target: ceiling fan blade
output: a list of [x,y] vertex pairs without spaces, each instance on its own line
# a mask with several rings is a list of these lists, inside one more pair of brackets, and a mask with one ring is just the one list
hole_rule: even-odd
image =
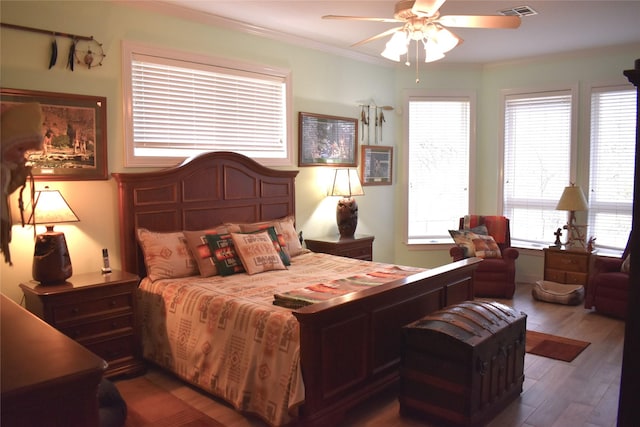
[[331,15],[322,16],[322,19],[326,19],[349,20],[367,21],[380,22],[387,22],[391,23],[404,22],[404,21],[393,18],[385,18],[367,17],[353,16]]
[[445,16],[441,16],[437,21],[441,24],[448,27],[477,28],[513,29],[519,27],[521,22],[521,18],[517,16],[487,15],[474,16],[472,15],[449,15]]
[[423,17],[431,17],[435,15],[446,0],[415,0],[412,9],[412,14]]
[[392,34],[397,31],[402,29],[403,27],[399,27],[393,28],[368,38],[351,45],[353,47],[355,47],[378,39]]

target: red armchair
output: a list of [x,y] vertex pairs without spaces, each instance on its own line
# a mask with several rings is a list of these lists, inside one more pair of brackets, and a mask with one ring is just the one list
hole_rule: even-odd
[[629,252],[629,243],[621,258],[595,257],[589,273],[589,278],[586,290],[584,304],[585,308],[590,309],[594,308],[598,312],[610,316],[622,319],[626,319],[628,297],[630,280],[628,271],[622,271],[622,265]]
[[[509,219],[504,217],[488,216],[471,216],[473,220],[471,225],[487,225],[489,233],[494,239],[500,249],[501,257],[497,258],[486,258],[482,261],[474,272],[474,295],[482,297],[512,298],[515,291],[515,262],[519,255],[518,250],[510,246],[510,234]],[[465,250],[459,246],[455,246],[450,249],[450,254],[454,262],[465,258]],[[459,230],[465,229],[465,217],[459,220]],[[501,226],[491,228],[491,221],[497,221]]]

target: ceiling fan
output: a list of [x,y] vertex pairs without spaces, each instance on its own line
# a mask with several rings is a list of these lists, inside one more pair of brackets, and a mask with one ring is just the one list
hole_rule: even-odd
[[[402,0],[395,3],[394,18],[384,18],[332,15],[324,15],[322,19],[334,19],[398,23],[403,24],[353,44],[352,48],[392,34],[392,36],[381,55],[389,59],[399,62],[401,56],[407,54],[409,46],[412,40],[416,41],[416,53],[421,40],[425,49],[425,62],[431,62],[443,58],[443,55],[464,41],[445,27],[476,28],[509,29],[519,28],[521,20],[519,16],[487,15],[449,15],[441,16],[439,10],[446,0]],[[407,57],[406,65],[410,65]]]

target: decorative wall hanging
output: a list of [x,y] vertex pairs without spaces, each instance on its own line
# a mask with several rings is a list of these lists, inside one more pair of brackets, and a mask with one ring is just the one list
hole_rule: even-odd
[[107,108],[106,97],[101,97],[14,89],[0,88],[0,112],[14,104],[37,102],[41,104],[43,120],[43,151],[28,153],[28,160],[33,165],[32,172],[35,179],[58,180],[96,180],[108,178],[107,162],[106,112]]
[[364,145],[360,147],[362,152],[361,181],[363,186],[382,185],[392,185],[393,147],[389,146],[371,145]]
[[63,37],[70,38],[71,42],[67,56],[66,67],[72,71],[74,71],[75,64],[80,64],[85,66],[89,69],[96,66],[101,66],[105,56],[101,43],[97,42],[92,36],[85,36],[36,28],[6,23],[0,23],[2,27],[18,30],[46,34],[52,36],[48,66],[49,70],[56,65],[59,51],[57,37]]
[[326,166],[357,167],[357,119],[299,112],[299,166]]

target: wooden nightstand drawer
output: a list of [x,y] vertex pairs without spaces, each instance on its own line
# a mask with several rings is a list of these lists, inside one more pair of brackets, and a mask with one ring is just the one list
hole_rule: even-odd
[[133,312],[133,296],[130,292],[126,294],[112,295],[107,297],[91,300],[78,301],[72,304],[61,305],[53,308],[54,318],[56,322],[65,322],[89,316],[93,316],[105,313],[121,311]]
[[356,259],[371,260],[371,246],[362,246],[360,247],[354,247],[348,250],[342,251],[339,252],[339,255]]
[[560,270],[546,269],[544,274],[545,280],[547,280],[560,283],[564,283],[565,281],[565,272]]
[[311,251],[358,259],[371,261],[373,257],[372,247],[374,239],[374,236],[363,236],[357,235],[352,238],[341,238],[338,236],[334,236],[322,238],[305,239],[306,246]]
[[115,360],[131,357],[133,355],[136,344],[134,334],[129,334],[131,335],[118,336],[112,339],[101,340],[101,341],[90,343],[80,342],[86,347],[94,353],[101,357],[109,363]]
[[562,270],[567,271],[582,272],[587,271],[588,267],[588,257],[583,255],[579,255],[568,253],[563,253],[559,255],[555,255],[547,257],[546,262],[546,267],[549,268]]
[[123,333],[132,333],[134,326],[134,322],[133,313],[107,318],[101,318],[95,321],[80,323],[76,325],[67,327],[60,327],[60,331],[66,335],[76,340],[81,341],[87,338],[99,335],[110,334],[116,332]]
[[566,275],[565,282],[563,283],[569,284],[573,284],[586,286],[588,278],[588,274],[587,273],[583,273],[567,272]]

